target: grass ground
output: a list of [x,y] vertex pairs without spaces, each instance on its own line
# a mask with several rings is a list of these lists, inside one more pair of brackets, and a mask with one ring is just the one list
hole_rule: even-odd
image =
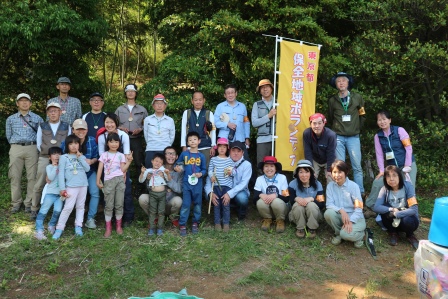
[[[131,296],[148,297],[154,290],[177,291],[186,287],[189,293],[204,298],[417,298],[417,292],[413,270],[413,250],[405,240],[401,240],[398,247],[389,247],[387,237],[370,218],[367,225],[374,229],[378,260],[374,261],[366,249],[356,249],[348,242],[336,247],[330,244],[332,234],[328,226],[323,224],[319,230],[317,238],[298,240],[294,235],[295,227],[289,226],[284,234],[276,234],[273,230],[268,233],[259,230],[260,222],[254,207],[250,208],[250,218],[244,223],[238,223],[233,217],[230,234],[218,233],[213,230],[212,217],[203,209],[204,221],[199,235],[180,238],[177,231],[167,227],[165,236],[150,238],[146,235],[147,221],[138,207],[137,221],[120,236],[114,233],[111,239],[103,239],[104,221],[100,220],[96,230],[85,230],[85,237],[74,238],[72,217],[60,241],[47,240],[39,242],[32,237],[34,225],[24,213],[10,215],[9,210],[10,197],[6,165],[0,166],[0,187],[3,191],[0,195],[0,298],[127,298]],[[427,217],[432,213],[431,200],[420,200],[420,212]],[[417,232],[418,238],[427,239],[428,222],[423,221]]]

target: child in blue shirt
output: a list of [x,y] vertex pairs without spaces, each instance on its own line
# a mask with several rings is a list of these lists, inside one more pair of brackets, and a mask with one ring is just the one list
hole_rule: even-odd
[[50,182],[44,187],[45,194],[43,194],[43,202],[36,219],[36,231],[34,236],[39,240],[47,239],[44,233],[44,227],[43,223],[50,208],[53,206],[53,213],[50,221],[48,225],[48,230],[52,235],[55,231],[55,227],[56,225],[63,206],[63,201],[61,201],[59,193],[58,178],[57,176],[58,172],[58,168],[59,158],[62,153],[61,148],[57,147],[50,147],[49,150],[49,158],[50,164],[46,166],[46,172],[47,178]]
[[[197,132],[192,131],[187,134],[187,143],[190,148],[189,150],[182,152],[176,164],[175,171],[180,172],[184,171],[183,182],[183,200],[180,212],[180,218],[179,222],[180,228],[180,235],[185,237],[187,233],[186,229],[186,225],[190,211],[191,203],[193,202],[193,215],[192,233],[195,234],[199,233],[198,226],[201,217],[202,197],[202,179],[198,179],[206,174],[206,160],[204,155],[198,151],[198,146],[200,142],[199,135]],[[178,164],[183,164],[183,167]]]

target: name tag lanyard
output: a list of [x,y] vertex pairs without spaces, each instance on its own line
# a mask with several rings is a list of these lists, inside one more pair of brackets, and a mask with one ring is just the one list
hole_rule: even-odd
[[395,164],[398,168],[399,166],[395,157],[392,147],[390,143],[389,134],[389,136],[386,137],[388,142],[388,144],[390,151],[385,153],[386,157],[386,160],[392,160],[392,158],[395,162]]
[[342,117],[343,119],[343,121],[350,121],[349,115],[348,112],[348,108],[350,101],[350,92],[348,91],[347,99],[344,103],[343,98],[340,98],[340,101],[343,109],[345,113]]

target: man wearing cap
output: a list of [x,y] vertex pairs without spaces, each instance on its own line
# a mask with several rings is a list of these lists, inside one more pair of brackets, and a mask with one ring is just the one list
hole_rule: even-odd
[[46,112],[49,120],[40,124],[38,128],[36,142],[39,153],[39,157],[36,178],[36,182],[33,191],[34,195],[32,199],[31,217],[34,221],[36,217],[39,209],[43,186],[44,188],[46,177],[46,167],[49,162],[49,157],[48,152],[50,147],[60,147],[62,142],[67,136],[71,134],[71,129],[68,123],[61,121],[62,110],[60,104],[56,102],[51,102],[47,104]]
[[174,121],[171,117],[167,116],[164,112],[167,106],[167,102],[163,94],[158,94],[153,98],[152,105],[155,113],[145,118],[144,123],[144,135],[146,142],[145,168],[152,168],[152,164],[151,161],[155,153],[162,153],[167,146],[171,146],[175,137],[175,126]]
[[[98,160],[99,156],[98,147],[94,137],[88,135],[88,125],[86,121],[82,119],[78,119],[74,121],[72,126],[74,134],[79,138],[81,142],[79,147],[79,151],[85,156],[85,160],[90,167],[90,170],[86,173],[88,181],[88,190],[90,195],[90,199],[87,219],[85,226],[92,229],[96,228],[95,217],[97,212],[100,195],[99,189],[96,183],[98,164]],[[65,140],[61,144],[61,148],[65,154]]]
[[305,129],[303,133],[303,143],[305,155],[305,160],[312,161],[316,178],[318,178],[321,168],[325,168],[327,184],[331,181],[331,164],[335,161],[336,142],[337,138],[335,133],[330,129],[324,127],[327,121],[324,115],[320,113],[315,113],[309,117],[310,124],[310,128]]
[[69,78],[65,77],[60,77],[57,82],[56,88],[57,88],[59,92],[59,96],[52,98],[48,100],[47,105],[51,103],[58,103],[61,108],[61,121],[71,125],[74,121],[74,120],[82,117],[82,113],[80,100],[76,98],[68,96],[68,94],[71,88],[71,82]]
[[329,112],[328,117],[329,123],[333,130],[337,135],[336,158],[345,162],[346,150],[348,151],[353,170],[355,182],[359,187],[364,198],[363,173],[361,163],[361,157],[360,132],[365,120],[365,103],[363,98],[358,94],[350,91],[353,85],[353,77],[347,73],[339,72],[330,80],[330,85],[338,90],[339,93],[329,98],[328,105]]
[[87,131],[87,135],[95,138],[99,129],[104,127],[104,122],[106,113],[102,111],[104,104],[104,98],[102,94],[98,92],[95,92],[90,95],[89,99],[89,103],[91,107],[91,111],[86,113],[81,118],[86,121],[88,127]]
[[[240,141],[236,141],[230,144],[230,156],[234,164],[232,172],[233,184],[232,188],[227,193],[223,195],[223,204],[227,205],[230,201],[231,205],[236,205],[238,220],[241,221],[245,220],[246,216],[250,193],[249,192],[248,186],[252,173],[252,166],[250,162],[244,159],[245,144]],[[206,180],[205,192],[209,195],[212,190],[210,180]]]
[[274,87],[269,79],[262,79],[259,83],[256,92],[261,94],[261,100],[255,102],[252,109],[251,118],[253,127],[257,129],[257,164],[263,161],[263,157],[272,155],[272,145],[273,123],[272,124],[273,116],[277,114],[274,105],[273,107],[274,102],[273,93]]
[[250,143],[250,123],[247,114],[247,110],[245,105],[236,99],[238,94],[236,86],[233,84],[228,84],[225,88],[224,96],[226,100],[218,105],[214,114],[215,125],[219,130],[218,137],[228,138],[229,142],[238,141],[245,143],[244,151],[247,159],[248,159],[246,147],[249,147]]
[[144,161],[143,152],[143,124],[144,120],[148,115],[146,108],[136,103],[136,100],[138,93],[136,84],[127,84],[124,90],[124,94],[127,101],[126,103],[116,109],[115,113],[119,119],[119,129],[127,133],[130,138],[130,149],[133,153],[133,158],[137,173],[140,173],[141,166]]
[[[11,188],[11,197],[12,207],[11,212],[16,213],[20,211],[22,201],[25,206],[25,212],[30,213],[31,209],[33,191],[37,169],[38,155],[36,148],[37,128],[44,121],[40,116],[30,111],[32,103],[29,95],[25,93],[20,93],[16,99],[16,104],[18,108],[18,112],[8,117],[6,121],[6,137],[11,147],[9,153],[9,159],[10,157],[8,176],[10,180]],[[22,197],[21,183],[23,167],[25,166],[27,177],[27,190],[26,197],[23,202]]]

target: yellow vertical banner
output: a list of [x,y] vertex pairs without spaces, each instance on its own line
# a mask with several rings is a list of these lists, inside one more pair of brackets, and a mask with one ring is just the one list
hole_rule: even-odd
[[309,125],[308,118],[315,112],[315,106],[317,79],[319,56],[319,46],[313,46],[305,45],[295,42],[289,42],[284,40],[280,42],[280,52],[279,79],[277,101],[278,105],[277,109],[276,124],[275,156],[282,165],[284,170],[289,171],[293,171],[298,161],[304,158],[303,139],[303,132]]

